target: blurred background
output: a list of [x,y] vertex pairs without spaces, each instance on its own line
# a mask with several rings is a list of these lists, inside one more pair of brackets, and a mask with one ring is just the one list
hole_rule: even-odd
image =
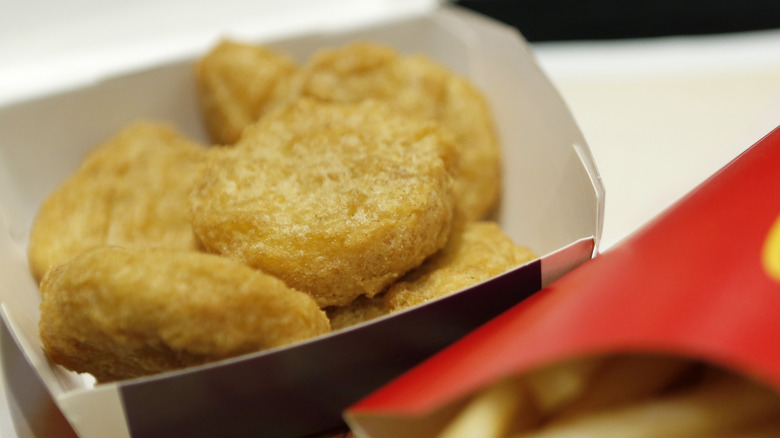
[[[751,0],[656,0],[651,2],[608,0],[464,0],[451,2],[493,17],[517,28],[530,43],[539,63],[570,108],[593,153],[606,188],[606,202],[601,249],[605,251],[645,223],[780,124],[780,2]],[[152,64],[157,60],[198,51],[227,28],[237,35],[285,35],[325,23],[329,26],[393,18],[400,10],[410,14],[441,6],[436,0],[287,0],[282,2],[269,0],[133,0],[0,0],[0,106],[126,69]],[[13,428],[10,412],[19,412],[18,402],[33,403],[38,397],[32,387],[24,399],[7,400],[0,380],[0,437],[32,436],[36,425],[22,420]],[[15,366],[7,360],[2,366]]]
[[653,1],[599,0],[592,1],[558,0],[554,1],[532,0],[460,0],[455,3],[504,21],[520,29],[529,41],[558,41],[661,37],[673,35],[694,35],[728,33],[772,29],[780,27],[780,2],[765,0],[657,0]]

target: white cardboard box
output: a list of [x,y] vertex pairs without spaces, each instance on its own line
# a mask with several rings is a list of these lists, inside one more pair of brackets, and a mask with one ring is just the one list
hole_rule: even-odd
[[[16,347],[3,350],[3,361],[18,363],[20,355],[81,437],[232,436],[246,435],[288,437],[310,435],[340,427],[343,408],[596,254],[603,216],[603,188],[589,151],[566,106],[538,67],[527,44],[515,30],[456,7],[439,7],[425,13],[369,26],[321,32],[266,42],[303,60],[315,50],[360,39],[390,44],[407,53],[422,53],[469,77],[486,94],[492,106],[504,152],[503,195],[498,219],[505,231],[517,242],[545,256],[511,272],[445,298],[397,314],[296,345],[186,370],[136,380],[100,385],[46,361],[37,333],[39,294],[26,262],[27,233],[38,206],[47,194],[76,167],[86,151],[138,117],[171,121],[185,134],[197,139],[206,139],[197,110],[190,58],[173,60],[0,109],[0,311]],[[5,368],[5,380],[12,383],[33,374],[17,366]]]

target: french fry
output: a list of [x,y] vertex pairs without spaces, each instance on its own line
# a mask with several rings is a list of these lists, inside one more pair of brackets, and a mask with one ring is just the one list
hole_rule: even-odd
[[709,436],[720,433],[767,418],[780,416],[780,397],[770,390],[741,378],[731,376],[709,379],[694,387],[676,394],[580,416],[567,421],[555,422],[538,431],[516,435],[511,438],[669,438],[699,436]]
[[546,415],[553,413],[581,395],[588,386],[591,378],[604,363],[603,359],[596,357],[589,357],[576,359],[552,365],[532,371],[523,379],[539,410]]
[[586,358],[563,362],[500,381],[476,394],[437,438],[662,438],[761,438],[780,437],[780,394],[759,383],[732,372],[679,357],[648,354],[627,354]]
[[475,437],[488,438],[500,438],[505,436],[509,430],[521,430],[531,426],[539,420],[535,406],[520,382],[516,379],[509,378],[500,381],[480,392],[471,400],[448,426],[440,434],[438,438],[471,438]]
[[592,412],[602,409],[634,401],[638,401],[658,393],[680,379],[682,375],[693,367],[693,363],[687,359],[663,355],[647,355],[630,354],[617,356],[606,361],[605,365],[594,375],[586,390],[556,416],[557,421],[573,417],[586,412]]

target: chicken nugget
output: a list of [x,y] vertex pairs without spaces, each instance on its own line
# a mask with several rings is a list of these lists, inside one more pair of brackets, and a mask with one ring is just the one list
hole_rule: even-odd
[[426,302],[476,284],[533,260],[537,257],[530,249],[517,245],[493,221],[476,221],[466,223],[456,232],[446,246],[422,265],[391,286],[384,295],[384,305],[387,312],[394,312]]
[[207,250],[228,256],[279,277],[294,288],[311,294],[321,307],[347,304],[360,295],[373,296],[405,272],[415,267],[445,244],[450,232],[456,204],[452,174],[457,171],[457,152],[436,123],[411,119],[380,102],[366,101],[354,104],[326,103],[303,99],[267,116],[246,130],[240,142],[231,148],[211,149],[205,170],[191,194],[192,224],[197,236]]
[[148,248],[101,247],[86,252],[68,262],[49,270],[41,282],[42,301],[39,328],[44,350],[53,361],[73,371],[90,373],[100,382],[132,378],[200,364],[288,344],[329,332],[329,323],[324,313],[308,295],[290,288],[280,280],[224,257],[196,252]]
[[33,275],[39,280],[50,266],[65,262],[88,248],[105,245],[155,246],[196,250],[197,245],[189,223],[188,208],[188,195],[199,169],[205,158],[205,149],[185,139],[166,123],[138,122],[127,127],[89,154],[74,173],[52,192],[42,204],[32,226],[28,250],[28,257]]
[[332,330],[338,330],[371,320],[390,313],[386,307],[384,301],[384,295],[380,294],[370,298],[363,296],[358,297],[351,303],[345,306],[332,306],[324,309],[330,321]]
[[452,236],[445,247],[425,261],[421,266],[411,271],[389,287],[387,291],[372,298],[360,297],[346,306],[333,306],[325,309],[330,320],[333,330],[349,327],[441,297],[476,284],[535,259],[536,255],[529,249],[515,244],[493,221],[476,221],[459,223],[452,232]]
[[461,158],[461,171],[455,183],[461,208],[470,220],[482,219],[490,214],[498,203],[501,181],[501,153],[488,103],[479,90],[467,79],[422,55],[402,56],[391,47],[365,42],[358,42],[334,49],[323,49],[316,53],[302,69],[301,90],[302,95],[328,101],[353,102],[369,99],[385,101],[411,116],[435,120],[452,133]]
[[268,47],[223,40],[195,64],[196,87],[201,111],[208,132],[212,140],[219,144],[231,144],[238,140],[244,128],[272,109],[288,101],[292,95],[297,94],[295,84],[298,67],[291,58]]

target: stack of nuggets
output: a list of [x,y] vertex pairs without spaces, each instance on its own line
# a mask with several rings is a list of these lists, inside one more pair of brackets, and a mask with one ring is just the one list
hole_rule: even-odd
[[[199,62],[196,73],[207,126],[215,143],[230,144],[238,140],[243,129],[267,112],[301,96],[327,102],[353,103],[368,100],[384,102],[408,116],[437,122],[450,133],[460,156],[461,168],[456,178],[456,189],[461,210],[472,220],[483,218],[496,206],[500,189],[500,150],[488,104],[480,92],[466,79],[421,55],[402,55],[390,47],[366,42],[358,42],[334,49],[323,49],[313,55],[305,65],[297,69],[288,57],[267,48],[226,41],[220,44]],[[229,120],[229,128],[226,133],[224,120]],[[264,85],[258,86],[259,78]]]
[[[101,382],[140,377],[294,343],[443,296],[535,259],[533,252],[515,245],[494,223],[484,220],[496,204],[500,187],[498,146],[485,100],[468,82],[423,57],[403,57],[387,47],[364,42],[318,53],[301,69],[288,58],[265,47],[223,41],[194,66],[204,122],[216,146],[208,147],[191,142],[164,123],[139,122],[127,127],[88,156],[79,168],[42,204],[30,234],[29,260],[42,294],[40,333],[46,353],[56,362],[74,371],[91,373]],[[381,312],[363,312],[364,306],[379,308]]]

